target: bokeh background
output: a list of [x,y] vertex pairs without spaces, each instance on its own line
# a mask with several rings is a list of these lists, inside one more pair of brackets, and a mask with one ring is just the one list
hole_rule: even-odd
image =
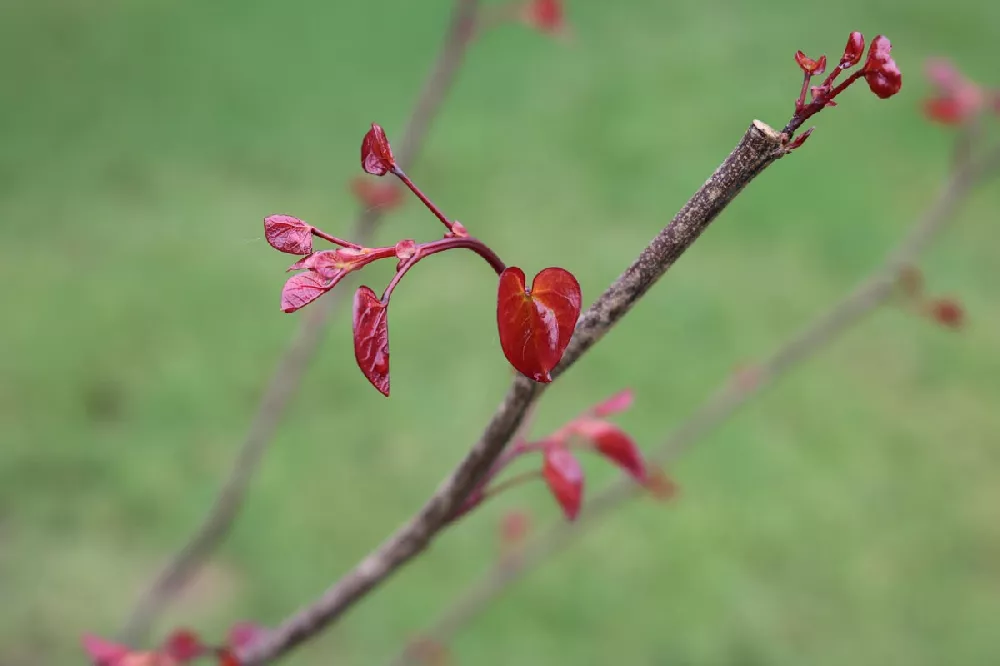
[[[286,264],[262,239],[261,217],[280,211],[346,235],[357,208],[346,185],[358,173],[358,141],[373,119],[398,136],[447,23],[450,1],[3,0],[0,23],[0,664],[81,664],[80,633],[114,634],[143,585],[202,518],[238,448],[266,380],[301,317],[277,311]],[[878,2],[569,0],[573,39],[560,43],[519,25],[497,30],[477,43],[411,174],[448,212],[529,273],[548,265],[567,266],[580,277],[586,300],[596,296],[711,172],[755,117],[781,127],[801,81],[793,51],[838,55],[849,30],[889,34],[904,77],[903,93],[883,103],[859,86],[822,117],[806,149],[779,163],[753,184],[629,317],[544,397],[535,431],[540,434],[621,387],[635,388],[637,405],[619,420],[645,447],[654,446],[735,368],[769,353],[869,271],[930,203],[947,170],[952,134],[921,118],[922,63],[928,55],[949,54],[973,77],[998,84],[1000,4],[989,0]],[[633,503],[503,597],[454,642],[461,664],[789,665],[998,663],[1000,602],[1000,350],[996,226],[1000,187],[976,195],[922,264],[933,292],[960,297],[970,321],[958,334],[895,308],[885,308],[694,447],[671,471],[683,491],[675,504]],[[337,317],[262,468],[231,539],[156,631],[184,623],[218,636],[237,618],[272,624],[322,590],[415,510],[478,434],[510,379],[494,330],[494,277],[475,258],[458,253],[437,257],[409,276],[392,304],[393,398],[380,397],[354,366],[349,321]],[[539,526],[560,518],[553,500],[538,486],[511,493],[466,521],[289,664],[380,664],[496,559],[498,518],[509,509],[528,509]],[[438,237],[438,223],[413,201],[381,227],[379,241]],[[615,471],[587,461],[591,492],[612,480]],[[378,288],[390,276],[382,266],[366,270],[364,281]]]

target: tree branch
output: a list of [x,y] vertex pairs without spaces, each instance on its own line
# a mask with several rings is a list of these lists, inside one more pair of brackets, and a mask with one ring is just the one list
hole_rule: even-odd
[[[420,511],[313,603],[300,610],[239,656],[245,666],[262,664],[284,655],[321,631],[407,562],[426,548],[479,482],[516,432],[528,409],[543,391],[543,386],[518,374],[478,442]],[[768,166],[785,154],[783,136],[762,122],[754,121],[731,154],[619,278],[604,292],[579,320],[573,337],[560,365],[551,373],[556,379],[608,332],[693,243],[739,192]]]
[[[243,503],[251,480],[283,416],[296,393],[318,347],[327,322],[342,300],[343,288],[322,298],[304,313],[297,332],[283,354],[268,383],[229,475],[204,521],[183,547],[175,553],[138,600],[120,634],[123,642],[134,644],[142,642],[156,616],[187,584],[227,535]],[[408,165],[418,154],[431,124],[454,81],[476,28],[479,0],[457,0],[442,51],[422,89],[402,136],[397,156],[399,163]],[[372,208],[362,211],[357,218],[352,236],[358,243],[368,244],[383,216],[381,210]]]
[[[796,336],[785,343],[769,358],[752,368],[752,381],[726,380],[690,417],[667,437],[649,459],[657,466],[670,461],[712,429],[729,418],[741,407],[798,364],[813,356],[890,299],[895,292],[900,270],[917,259],[937,233],[954,217],[975,186],[1000,166],[999,149],[978,162],[967,160],[957,166],[935,202],[876,270],[845,297]],[[420,640],[443,645],[510,585],[627,500],[643,493],[631,480],[624,476],[585,505],[581,518],[574,522],[560,522],[532,542],[516,556],[499,561],[487,574],[457,599],[429,629],[420,634]],[[418,663],[420,658],[407,648],[392,661],[394,666]]]

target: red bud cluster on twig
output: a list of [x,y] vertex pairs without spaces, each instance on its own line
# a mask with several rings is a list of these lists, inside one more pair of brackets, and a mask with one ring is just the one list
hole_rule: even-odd
[[[795,102],[795,113],[783,132],[789,139],[788,150],[793,150],[801,146],[812,133],[813,127],[792,140],[795,132],[805,121],[826,107],[836,106],[835,98],[859,79],[864,78],[874,94],[883,99],[893,96],[901,89],[902,75],[891,55],[891,43],[887,37],[878,34],[872,41],[864,65],[850,75],[838,85],[833,85],[840,74],[860,63],[865,47],[865,37],[859,32],[851,32],[839,63],[818,86],[810,86],[813,77],[821,75],[826,72],[827,60],[825,54],[814,61],[801,51],[796,52],[795,60],[804,75],[800,93]],[[807,94],[811,95],[811,100],[806,102]]]

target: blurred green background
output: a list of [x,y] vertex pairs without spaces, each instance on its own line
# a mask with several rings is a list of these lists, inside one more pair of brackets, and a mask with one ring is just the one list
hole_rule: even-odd
[[[5,0],[0,11],[0,308],[0,661],[4,666],[83,663],[77,637],[84,631],[113,635],[138,593],[166,556],[199,523],[242,439],[266,379],[302,316],[277,311],[287,263],[262,240],[261,217],[290,213],[346,236],[357,207],[347,190],[367,123],[376,120],[397,137],[447,24],[450,2]],[[838,55],[849,30],[889,34],[905,80],[901,95],[883,103],[859,86],[822,117],[808,146],[758,179],[622,325],[545,395],[536,430],[541,433],[625,385],[637,390],[637,405],[619,420],[646,447],[654,446],[734,368],[770,352],[870,270],[932,200],[947,168],[952,136],[920,117],[923,59],[947,53],[975,78],[998,83],[1000,5],[992,0],[883,2],[569,1],[573,39],[563,44],[516,25],[495,31],[477,43],[412,175],[438,203],[528,274],[553,263],[575,271],[590,301],[709,175],[755,117],[781,127],[801,81],[792,53]],[[671,470],[683,492],[675,504],[634,503],[495,604],[452,645],[461,664],[836,665],[998,664],[1000,601],[1000,351],[996,229],[1000,189],[983,188],[923,263],[932,292],[959,296],[971,318],[958,334],[891,307],[883,310],[699,444]],[[460,252],[437,258],[409,276],[392,305],[393,398],[384,400],[354,367],[348,319],[337,318],[262,468],[234,533],[202,577],[158,627],[159,634],[179,622],[218,636],[237,618],[272,624],[323,589],[412,513],[478,434],[510,379],[495,333],[492,273]],[[511,493],[466,521],[289,664],[379,664],[495,560],[498,517],[511,508],[527,508],[538,525],[559,519],[555,504],[540,487]],[[441,229],[427,212],[410,202],[381,229],[379,241],[436,238]],[[589,490],[611,481],[614,471],[588,460]],[[390,275],[381,265],[363,276],[378,291]]]

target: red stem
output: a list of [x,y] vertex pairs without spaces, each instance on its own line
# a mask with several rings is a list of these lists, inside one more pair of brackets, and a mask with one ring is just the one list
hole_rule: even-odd
[[405,274],[417,263],[427,257],[437,253],[453,249],[470,249],[483,258],[495,271],[499,276],[506,268],[504,262],[482,241],[473,237],[454,237],[442,239],[417,246],[415,254],[401,265],[383,293],[381,301],[387,305],[392,292]]
[[356,244],[330,235],[314,227],[312,229],[312,234],[339,246],[355,249],[361,249],[361,246]]
[[[782,132],[789,137],[807,120],[825,107],[827,102],[831,101],[848,87],[865,74],[865,68],[862,67],[826,94],[818,97],[811,103],[803,107],[798,109]],[[798,108],[799,103],[795,104]]]
[[392,173],[398,177],[421,201],[445,226],[450,233],[453,229],[453,224],[443,213],[409,178],[398,165],[392,169]]

